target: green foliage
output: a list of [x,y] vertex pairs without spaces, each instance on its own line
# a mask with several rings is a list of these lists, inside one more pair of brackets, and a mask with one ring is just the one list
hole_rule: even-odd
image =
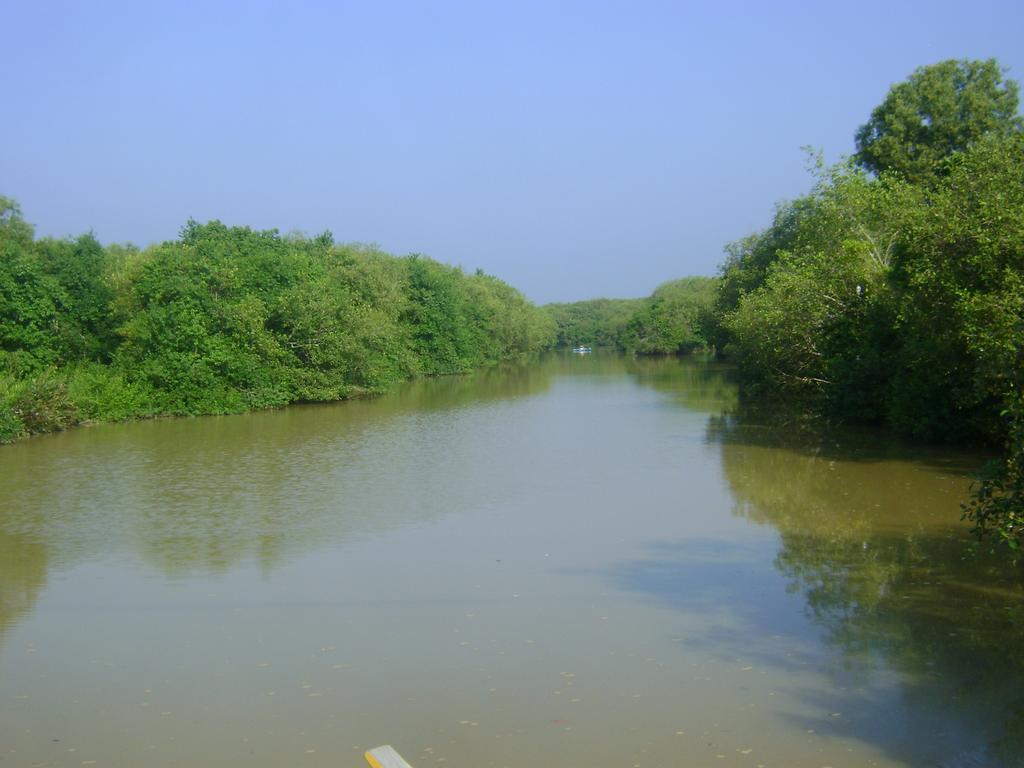
[[283,351],[283,361],[294,388],[294,399],[309,401],[337,399],[354,393],[379,390],[418,371],[405,331],[399,324],[399,316],[406,302],[404,271],[391,259],[374,253],[335,248],[308,263],[304,270],[307,277],[282,291],[273,305],[268,324]]
[[896,359],[902,374],[893,380],[891,418],[897,427],[932,438],[982,437],[1001,440],[1005,426],[997,414],[1006,406],[1005,395],[1024,386],[1024,289],[1024,133],[1004,138],[992,137],[949,160],[941,177],[919,190],[919,197],[905,221],[890,278],[897,298],[899,346]]
[[5,368],[16,375],[29,375],[53,365],[65,365],[82,360],[107,360],[115,342],[110,307],[115,294],[108,278],[107,253],[91,234],[72,240],[33,240],[32,228],[24,222],[15,203],[0,197],[0,354]]
[[12,200],[0,197],[0,361],[6,369],[16,375],[27,375],[57,362],[60,356],[59,330],[61,313],[60,308],[67,300],[56,280],[45,271],[33,252],[33,229],[23,221],[19,208]]
[[115,295],[108,279],[107,253],[91,233],[72,240],[45,239],[35,243],[34,251],[41,267],[60,287],[62,315],[58,330],[63,362],[81,359],[108,360],[113,342],[113,327],[109,307]]
[[478,348],[483,354],[480,363],[489,365],[500,361],[513,359],[532,352],[554,346],[556,331],[554,322],[547,312],[539,311],[516,290],[499,279],[479,270],[467,278],[465,284],[469,296],[470,326],[479,329]]
[[78,419],[84,422],[120,421],[154,415],[158,412],[153,404],[153,394],[143,382],[131,378],[124,372],[108,365],[97,363],[83,363],[69,370],[67,382],[67,397],[75,406]]
[[626,349],[641,354],[681,354],[709,346],[710,341],[705,327],[714,298],[717,279],[706,277],[689,277],[666,283],[658,287],[647,301],[633,315],[622,334],[622,344]]
[[131,246],[102,247],[91,234],[72,240],[35,239],[15,203],[0,199],[0,440],[67,427],[82,420],[115,420],[161,414],[229,413],[296,402],[332,400],[384,389],[392,383],[415,375],[455,373],[540,351],[554,341],[553,321],[505,283],[482,273],[471,275],[422,257],[398,259],[364,247],[336,246],[329,231],[314,238],[189,221],[178,239],[141,251]]
[[273,397],[278,385],[271,375],[275,349],[269,348],[262,327],[270,288],[281,283],[289,265],[285,248],[275,232],[257,233],[245,228],[230,229],[215,221],[203,226],[191,221],[184,229],[181,240],[156,247],[135,274],[120,308],[127,321],[117,330],[122,342],[115,353],[114,364],[153,391],[158,412],[181,414],[237,412],[249,407],[263,407],[285,403],[285,397]]
[[[816,401],[834,415],[861,420],[886,421],[902,431],[933,439],[969,438],[998,441],[1003,435],[998,415],[1008,389],[1021,386],[1021,341],[1024,337],[1024,185],[1024,134],[989,138],[944,162],[944,171],[925,184],[912,185],[887,174],[875,180],[847,166],[825,173],[812,193],[788,209],[801,214],[784,219],[785,232],[748,239],[739,257],[727,262],[718,300],[726,352],[739,362],[750,392]],[[764,275],[730,296],[725,293],[756,272]],[[765,253],[782,240],[788,247]]]
[[18,414],[15,410],[15,403],[20,394],[23,384],[17,380],[0,372],[0,443],[9,442],[25,434],[25,428]]
[[[870,180],[865,174],[845,165],[828,171],[822,170],[818,186],[788,210],[800,212],[784,219],[785,234],[750,238],[744,252],[757,261],[760,282],[750,282],[745,291],[718,299],[725,350],[739,361],[749,392],[813,402],[828,402],[832,410],[846,417],[878,420],[883,397],[892,299],[885,278],[889,270],[907,188],[896,179]],[[742,254],[726,264],[722,286],[737,284],[733,272],[753,273]],[[788,242],[789,248],[768,252],[778,242]]]
[[714,303],[714,324],[710,332],[710,343],[719,350],[724,350],[733,339],[722,321],[730,313],[736,310],[743,297],[763,284],[771,266],[777,259],[780,252],[796,248],[801,223],[813,213],[813,198],[807,197],[777,207],[773,224],[763,232],[749,236],[726,246],[727,257],[721,268],[721,276]]
[[557,327],[557,346],[562,347],[593,346],[622,348],[625,329],[633,317],[646,303],[646,299],[611,299],[602,298],[571,303],[556,303],[545,305],[544,309]]
[[475,358],[482,353],[479,327],[473,327],[467,322],[469,313],[468,296],[458,288],[462,273],[458,270],[414,255],[408,258],[407,265],[410,301],[402,319],[412,332],[413,347],[423,372],[431,374],[448,374],[469,370],[481,360]]
[[1009,423],[1005,454],[1002,459],[992,462],[987,466],[974,490],[972,498],[963,508],[963,518],[972,523],[972,532],[981,540],[987,540],[1012,551],[1017,559],[1024,543],[1024,395],[1018,393],[1004,414]]
[[557,344],[562,347],[589,346],[613,347],[637,354],[682,354],[709,345],[708,328],[717,278],[689,277],[660,285],[650,297],[643,299],[600,299],[571,303],[545,305],[544,309],[557,327]]
[[893,86],[883,102],[872,112],[870,120],[859,129],[856,136],[858,160],[864,168],[877,173],[893,171],[912,181],[920,181],[934,174],[941,166],[940,161],[954,153],[965,151],[985,136],[1006,136],[1021,129],[1018,114],[1018,87],[1016,82],[1004,79],[996,60],[985,61],[949,60],[917,69],[906,81]]
[[0,375],[0,442],[5,442],[27,434],[59,431],[79,423],[78,408],[69,400],[66,379],[54,369],[46,369],[28,378],[17,380]]
[[728,327],[737,340],[729,350],[743,367],[749,382],[763,390],[780,390],[788,396],[799,396],[809,391],[815,393],[834,382],[829,376],[829,356],[831,341],[859,310],[864,301],[863,274],[857,259],[842,253],[838,259],[818,252],[799,256],[788,254],[778,261],[761,287],[747,296],[728,320]]

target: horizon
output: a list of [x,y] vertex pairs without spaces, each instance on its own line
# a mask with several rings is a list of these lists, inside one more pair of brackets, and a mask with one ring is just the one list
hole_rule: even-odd
[[831,164],[854,151],[853,134],[894,85],[919,67],[947,59],[997,59],[1012,79],[1024,78],[1024,56],[1015,32],[1024,26],[1024,7],[1006,2],[929,4],[927,11],[877,2],[824,7],[795,2],[773,7],[684,8],[670,3],[493,6],[473,3],[278,6],[272,3],[147,6],[113,2],[96,9],[69,3],[40,3],[10,9],[12,75],[6,98],[10,116],[0,127],[0,193],[16,199],[39,236],[67,237],[93,231],[102,243],[134,242],[141,247],[175,238],[187,219],[311,234],[330,228],[338,242],[371,243],[395,255],[415,253],[499,277],[538,304],[645,296],[670,279],[717,274],[726,244],[769,226],[776,204],[812,187],[801,146],[815,146]]

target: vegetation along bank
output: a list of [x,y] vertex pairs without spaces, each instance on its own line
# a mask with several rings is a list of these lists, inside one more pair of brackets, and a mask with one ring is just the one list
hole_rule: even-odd
[[161,415],[223,414],[309,401],[330,401],[381,390],[395,382],[416,376],[458,373],[533,353],[552,344],[555,332],[550,318],[507,284],[481,272],[471,274],[420,256],[397,258],[368,247],[335,245],[329,232],[312,238],[189,221],[178,239],[142,250],[127,246],[101,246],[91,234],[72,239],[35,238],[14,201],[0,197],[0,442],[81,423]]

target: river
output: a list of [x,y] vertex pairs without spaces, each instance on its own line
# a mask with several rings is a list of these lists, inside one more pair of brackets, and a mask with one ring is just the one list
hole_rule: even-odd
[[703,360],[640,360],[599,354],[551,356],[533,365],[410,383],[380,398],[243,415],[97,426],[0,447],[0,766],[204,766],[224,768],[363,766],[362,751],[390,742],[417,768],[735,766],[782,768],[1021,765],[1024,752],[1024,593],[1013,571],[988,557],[967,558],[959,510],[979,455],[911,444],[866,431],[830,431],[739,416],[728,368]]

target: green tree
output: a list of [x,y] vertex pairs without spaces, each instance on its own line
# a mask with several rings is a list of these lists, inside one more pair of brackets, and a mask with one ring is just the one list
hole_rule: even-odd
[[887,283],[901,220],[912,197],[909,188],[897,179],[872,180],[863,172],[843,164],[833,169],[819,168],[819,182],[811,193],[785,209],[793,213],[776,219],[776,226],[747,242],[727,266],[722,288],[728,290],[744,279],[747,287],[728,297],[719,296],[724,336],[730,341],[724,350],[739,361],[747,391],[828,405],[832,411],[845,417],[878,420],[884,412],[884,393],[890,366],[884,361],[891,345],[887,335],[890,298]]
[[907,80],[892,87],[883,102],[874,109],[868,122],[856,132],[857,160],[864,168],[875,173],[893,171],[912,181],[919,181],[933,175],[943,158],[967,149],[983,137],[992,134],[1004,136],[1020,130],[1022,121],[1018,115],[1018,85],[1014,80],[1004,79],[996,60],[949,60],[917,69]]
[[717,279],[708,277],[690,277],[666,283],[658,287],[640,309],[636,311],[622,334],[624,348],[641,354],[683,354],[708,345],[709,341],[703,327],[703,323],[713,301]]
[[61,286],[65,300],[63,307],[64,315],[59,331],[61,342],[68,360],[90,359],[108,361],[116,342],[111,312],[114,293],[109,276],[107,253],[91,232],[74,239],[57,240],[48,238],[35,242],[35,251],[42,267]]
[[915,189],[919,198],[904,219],[890,277],[897,304],[897,351],[892,357],[898,371],[889,394],[890,421],[899,428],[929,438],[979,438],[998,443],[1005,438],[1006,423],[998,414],[1010,405],[1006,398],[1024,387],[1024,183],[1024,132],[1005,137],[990,137],[947,161],[943,173],[928,185]]
[[600,298],[570,303],[551,303],[543,308],[555,324],[557,336],[557,345],[561,347],[574,347],[582,345],[623,348],[625,329],[636,313],[644,307],[650,299],[614,299]]
[[407,259],[409,302],[402,320],[410,329],[421,372],[432,374],[449,374],[467,371],[479,362],[475,357],[479,351],[473,329],[466,320],[466,296],[461,283],[464,276],[461,271],[418,255],[411,255]]
[[61,324],[61,308],[69,302],[58,282],[43,268],[35,254],[32,227],[23,219],[16,201],[0,196],[0,369],[5,369],[15,376],[26,376],[61,360],[61,348],[58,335]]

